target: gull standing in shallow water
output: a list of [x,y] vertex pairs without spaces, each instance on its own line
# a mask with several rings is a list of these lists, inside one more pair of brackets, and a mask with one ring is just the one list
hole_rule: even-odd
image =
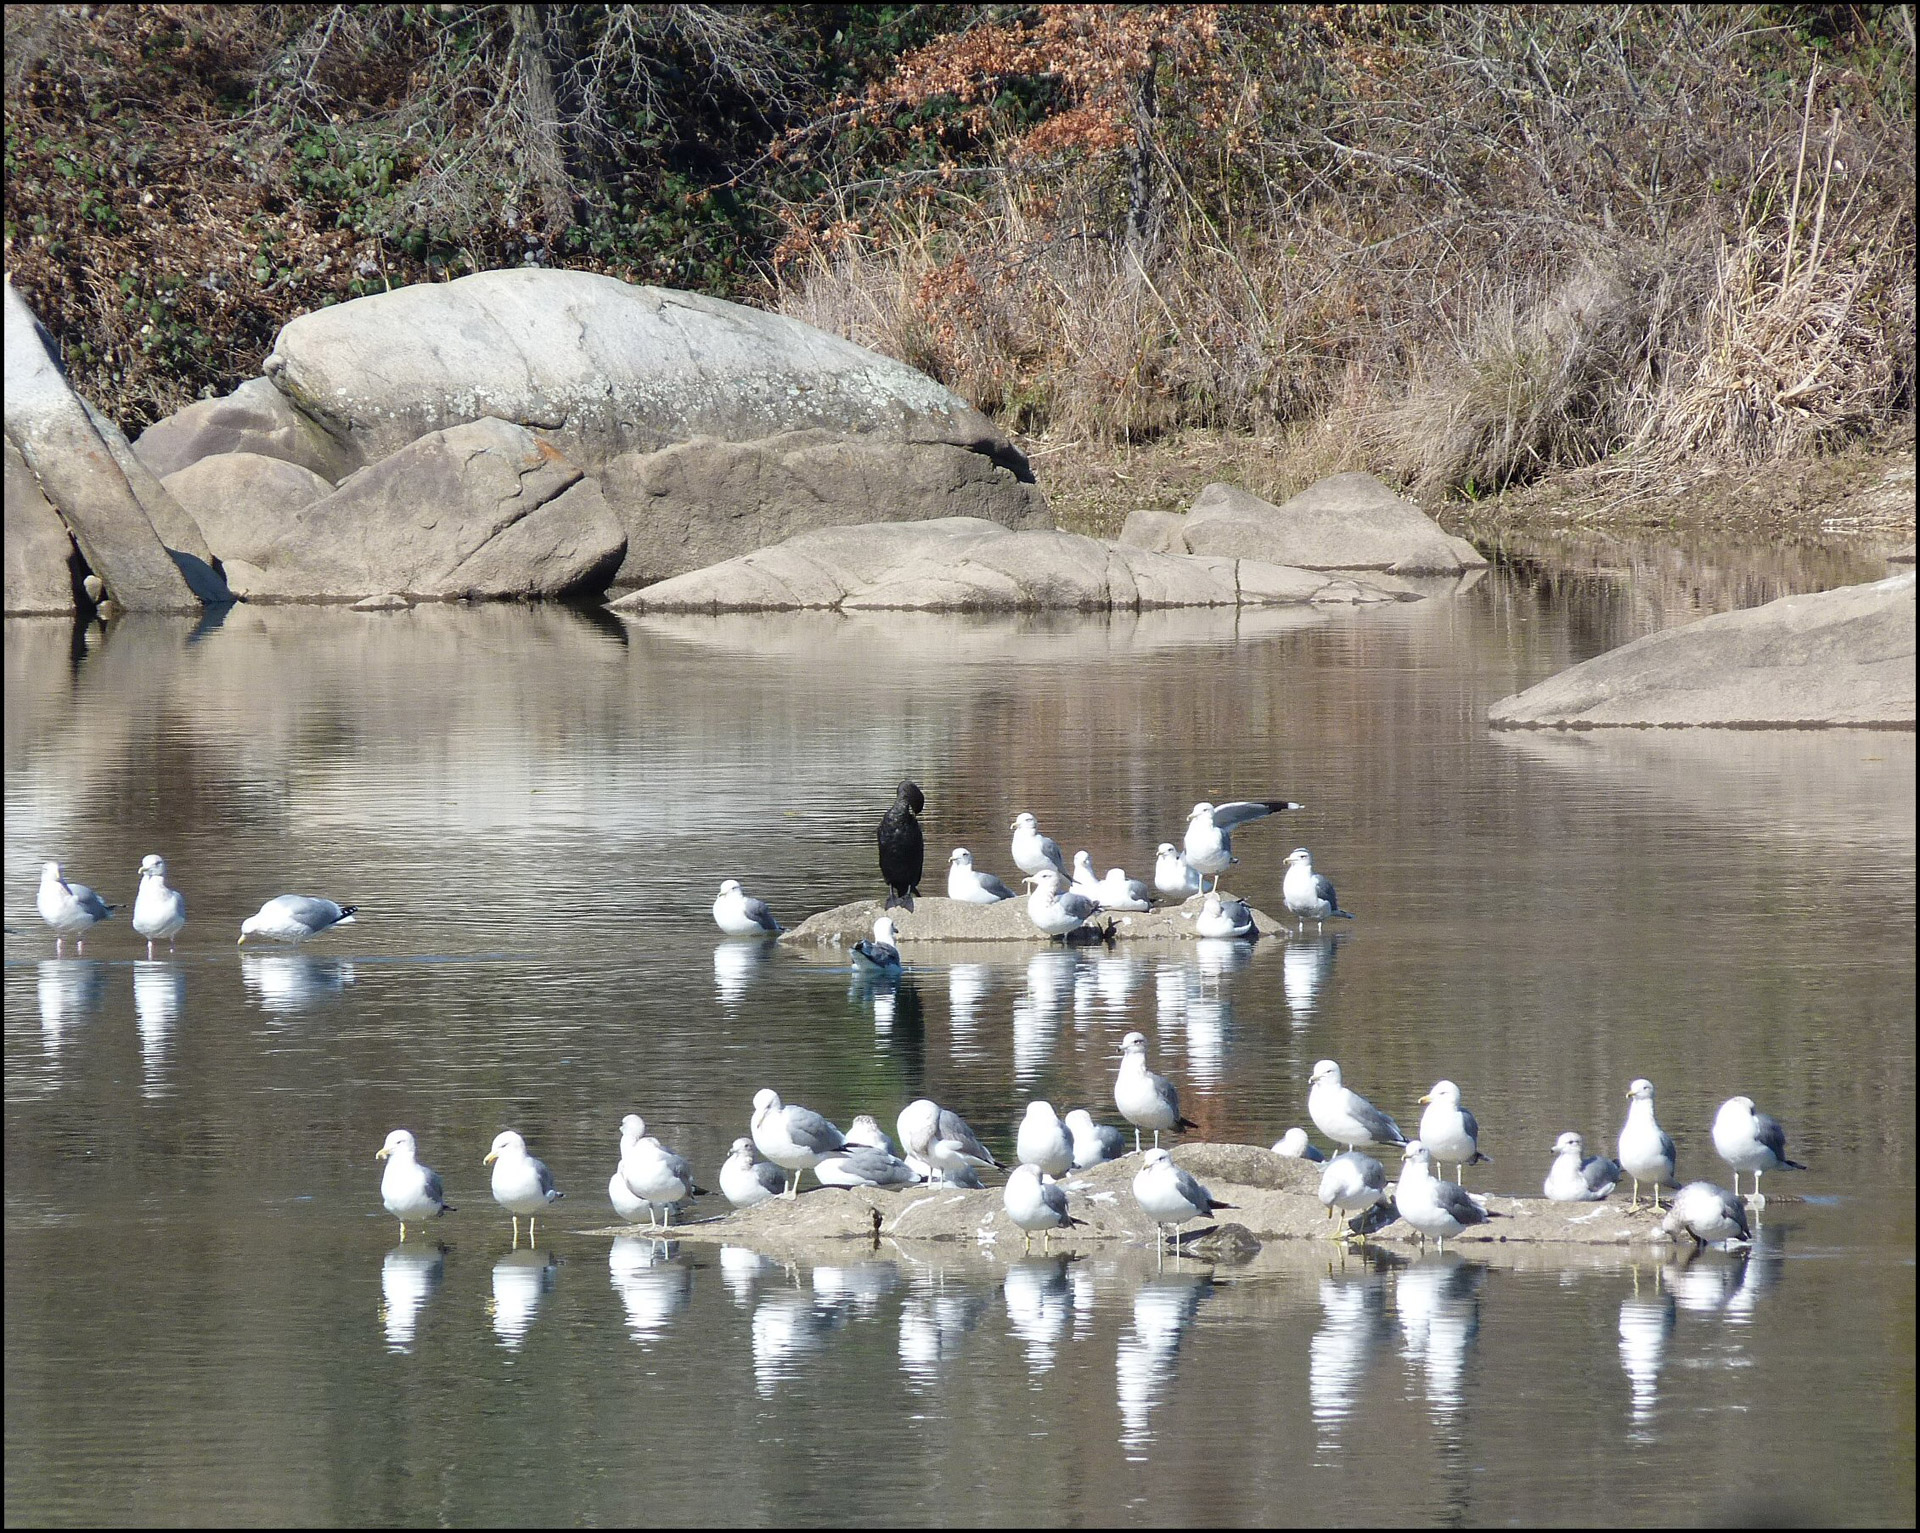
[[132,917],[132,925],[137,934],[146,939],[149,960],[153,958],[155,943],[164,939],[172,950],[174,938],[186,925],[186,904],[182,895],[166,883],[166,862],[155,853],[143,858],[139,874],[140,880]]
[[1309,851],[1301,846],[1288,854],[1282,886],[1282,896],[1285,907],[1300,923],[1296,930],[1303,930],[1304,919],[1315,919],[1317,931],[1326,918],[1354,919],[1353,915],[1338,906],[1334,885],[1325,877],[1314,872]]
[[1751,1244],[1752,1236],[1744,1207],[1738,1197],[1711,1183],[1700,1181],[1688,1184],[1677,1192],[1662,1224],[1662,1230],[1676,1237],[1683,1232],[1692,1236],[1697,1246],[1722,1242]]
[[1425,1108],[1420,1121],[1418,1136],[1438,1163],[1456,1165],[1456,1180],[1461,1179],[1465,1166],[1491,1162],[1492,1158],[1481,1153],[1477,1146],[1478,1125],[1474,1115],[1462,1106],[1460,1089],[1454,1082],[1444,1079],[1435,1083],[1431,1091],[1419,1099]]
[[728,879],[722,883],[711,912],[717,926],[728,936],[776,936],[782,929],[766,903],[747,894],[738,880]]
[[617,1215],[627,1223],[638,1223],[644,1214],[651,1224],[654,1220],[651,1204],[631,1191],[622,1169],[630,1149],[645,1136],[645,1123],[639,1114],[628,1113],[621,1121],[620,1142],[620,1159],[608,1185],[609,1200]]
[[1124,1153],[1124,1138],[1120,1131],[1108,1125],[1096,1124],[1086,1109],[1074,1109],[1066,1114],[1063,1121],[1073,1140],[1073,1169],[1083,1169],[1121,1158]]
[[1049,869],[1061,875],[1063,882],[1067,876],[1067,868],[1058,844],[1039,831],[1034,815],[1022,812],[1012,824],[1011,857],[1024,874],[1035,875]]
[[1357,1093],[1344,1086],[1339,1065],[1331,1060],[1320,1060],[1310,1074],[1309,1114],[1318,1128],[1332,1141],[1351,1149],[1374,1145],[1405,1145],[1405,1137],[1392,1118]]
[[957,902],[972,904],[991,904],[1015,898],[1015,892],[997,877],[975,869],[970,851],[964,848],[955,848],[949,856],[948,898]]
[[925,808],[924,794],[917,784],[909,780],[899,785],[895,802],[883,817],[876,832],[880,870],[889,890],[885,909],[900,905],[911,912],[924,869],[924,837],[916,815]]
[[1781,1125],[1769,1115],[1757,1111],[1751,1097],[1737,1096],[1722,1104],[1712,1124],[1712,1137],[1717,1154],[1734,1170],[1734,1197],[1739,1197],[1739,1173],[1744,1170],[1753,1173],[1752,1198],[1760,1200],[1759,1176],[1764,1172],[1780,1169],[1806,1170],[1806,1166],[1787,1158],[1785,1151],[1785,1133]]
[[1162,842],[1157,848],[1154,879],[1154,886],[1159,892],[1182,902],[1201,891],[1202,877],[1171,842]]
[[523,1214],[529,1218],[529,1243],[533,1244],[537,1214],[566,1195],[556,1188],[549,1167],[529,1154],[523,1137],[515,1131],[506,1130],[497,1135],[482,1164],[493,1164],[491,1188],[495,1201],[512,1215],[513,1243],[517,1250],[517,1219]]
[[1136,1154],[1141,1149],[1140,1129],[1152,1129],[1157,1150],[1160,1130],[1191,1130],[1198,1126],[1180,1114],[1177,1089],[1169,1079],[1147,1069],[1147,1041],[1142,1033],[1129,1032],[1123,1039],[1119,1056],[1121,1063],[1115,1082],[1114,1097],[1117,1109],[1135,1128]]
[[1279,812],[1304,808],[1300,803],[1277,799],[1261,801],[1236,801],[1217,805],[1204,801],[1195,805],[1191,812],[1184,839],[1185,860],[1202,875],[1212,875],[1213,887],[1217,889],[1219,875],[1236,860],[1232,855],[1230,836],[1232,829],[1241,824]]
[[1169,1151],[1156,1147],[1147,1151],[1143,1166],[1133,1179],[1132,1190],[1136,1200],[1155,1223],[1157,1250],[1164,1238],[1164,1225],[1176,1226],[1174,1239],[1177,1251],[1179,1225],[1192,1219],[1207,1217],[1217,1210],[1237,1207],[1214,1199],[1209,1191],[1188,1172],[1174,1164]]
[[1403,1167],[1395,1193],[1395,1202],[1401,1217],[1424,1236],[1434,1236],[1444,1248],[1444,1239],[1468,1227],[1486,1222],[1491,1215],[1484,1202],[1456,1184],[1433,1177],[1431,1153],[1418,1138],[1406,1144],[1403,1153]]
[[1013,1171],[1003,1189],[1003,1207],[1009,1219],[1025,1233],[1025,1249],[1030,1253],[1032,1232],[1045,1231],[1044,1249],[1050,1250],[1051,1231],[1055,1228],[1085,1223],[1069,1216],[1067,1190],[1032,1164],[1022,1164]]
[[647,1202],[651,1214],[662,1216],[666,1227],[670,1227],[672,1211],[675,1205],[693,1196],[706,1195],[695,1183],[690,1163],[652,1136],[643,1136],[624,1146],[619,1172],[633,1194]]
[[902,960],[896,942],[896,930],[891,919],[883,915],[874,922],[872,939],[856,942],[851,950],[853,957],[852,967],[856,973],[868,968],[884,974],[898,975],[902,968]]
[[823,1116],[800,1105],[784,1105],[776,1091],[762,1088],[754,1098],[750,1128],[754,1146],[775,1165],[795,1173],[793,1183],[783,1196],[795,1198],[803,1173],[846,1144],[842,1132]]
[[66,879],[58,862],[45,862],[37,896],[37,907],[42,919],[56,932],[56,953],[62,953],[65,935],[76,935],[78,950],[84,954],[84,935],[93,925],[110,918],[117,906],[106,903],[92,888]]
[[375,1158],[388,1161],[382,1177],[381,1193],[384,1206],[400,1223],[400,1240],[405,1243],[407,1221],[421,1222],[458,1209],[445,1202],[443,1186],[439,1175],[416,1159],[416,1143],[413,1135],[405,1129],[396,1129],[390,1133]]
[[734,1141],[720,1172],[721,1191],[736,1208],[744,1208],[754,1206],[780,1194],[785,1188],[785,1177],[780,1168],[768,1162],[755,1160],[753,1139],[743,1136]]
[[1635,1183],[1630,1208],[1637,1209],[1640,1181],[1652,1183],[1654,1209],[1660,1209],[1659,1188],[1676,1186],[1677,1159],[1673,1140],[1658,1126],[1654,1110],[1654,1087],[1648,1079],[1636,1078],[1628,1089],[1628,1114],[1618,1140],[1618,1162]]
[[1323,1153],[1311,1144],[1305,1129],[1291,1126],[1272,1147],[1272,1153],[1284,1158],[1297,1159],[1318,1163],[1324,1162],[1326,1158]]
[[1543,1193],[1548,1200],[1558,1202],[1603,1201],[1615,1189],[1623,1169],[1610,1158],[1585,1155],[1583,1137],[1574,1131],[1560,1135],[1553,1148],[1555,1157],[1543,1184]]
[[296,944],[338,925],[355,924],[356,905],[343,906],[324,898],[287,894],[268,900],[257,913],[242,922],[239,942],[243,945],[249,936],[259,936]]

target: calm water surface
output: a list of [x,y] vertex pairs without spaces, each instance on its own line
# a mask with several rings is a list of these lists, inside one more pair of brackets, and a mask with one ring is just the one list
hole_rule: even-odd
[[[1512,570],[1455,599],[1353,613],[1179,614],[1056,621],[801,617],[614,621],[573,611],[430,608],[395,614],[237,608],[218,626],[124,620],[110,632],[8,621],[5,639],[5,1517],[22,1522],[1668,1522],[1760,1517],[1909,1523],[1914,1515],[1915,748],[1912,734],[1490,735],[1489,702],[1650,626],[1616,584]],[[1305,1116],[1305,1074],[1324,1055],[1405,1124],[1440,1075],[1462,1082],[1495,1162],[1481,1186],[1536,1193],[1561,1130],[1610,1147],[1631,1077],[1652,1077],[1685,1175],[1726,1179],[1706,1132],[1717,1103],[1742,1091],[1784,1120],[1807,1176],[1781,1175],[1756,1251],[1680,1262],[1516,1246],[1362,1257],[1273,1243],[1245,1266],[1157,1263],[1149,1247],[1067,1260],[891,1243],[807,1262],[599,1235],[621,1113],[635,1110],[711,1178],[762,1084],[844,1121],[933,1094],[1005,1149],[1029,1096],[1112,1118],[1110,1051],[1138,1027],[1209,1137],[1266,1142]],[[738,876],[787,920],[875,890],[871,828],[904,774],[925,786],[930,870],[957,844],[1004,877],[1011,817],[1031,809],[1064,846],[1141,873],[1196,800],[1285,793],[1309,809],[1241,832],[1232,887],[1273,909],[1285,852],[1304,842],[1360,919],[1337,933],[1239,951],[920,949],[898,990],[872,992],[825,958],[718,941],[706,910],[721,877]],[[130,905],[140,856],[162,851],[193,918],[171,960],[147,963],[122,915],[60,960],[32,908],[42,858]],[[520,1128],[569,1193],[535,1251],[512,1251],[480,1160],[501,1126]],[[410,1126],[461,1210],[399,1248],[372,1153],[392,1126]],[[359,904],[361,921],[298,952],[235,950],[238,920],[287,889]]]

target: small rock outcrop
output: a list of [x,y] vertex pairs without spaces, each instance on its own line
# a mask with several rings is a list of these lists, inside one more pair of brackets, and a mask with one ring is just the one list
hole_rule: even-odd
[[326,481],[329,489],[362,464],[351,448],[329,435],[315,420],[299,411],[268,379],[254,377],[222,398],[198,401],[153,424],[132,444],[135,452],[163,480],[205,459],[225,454],[253,454],[297,465]]
[[[1032,925],[1024,896],[988,905],[976,905],[936,896],[916,896],[914,909],[884,909],[880,898],[857,901],[814,914],[780,937],[780,942],[801,945],[847,945],[871,937],[875,920],[885,914],[893,919],[899,943],[908,946],[924,942],[1021,941],[1044,945],[1053,940]],[[1111,923],[1115,940],[1198,940],[1192,921],[1203,905],[1197,895],[1182,905],[1164,905],[1147,912],[1116,912],[1099,915],[1095,922],[1103,931]],[[1264,937],[1286,930],[1263,912],[1254,909],[1255,929]]]
[[1232,558],[1167,555],[1056,531],[1010,532],[991,520],[958,517],[823,528],[719,564],[643,588],[611,604],[618,613],[801,610],[1019,611],[1367,602],[1417,598],[1418,592],[1391,577],[1352,578]]
[[1794,596],[1644,636],[1493,704],[1488,719],[1494,728],[1717,727],[1776,728],[1867,727],[1914,729],[1916,721],[1916,576],[1909,572],[1874,583]]
[[71,562],[75,546],[63,520],[45,496],[24,458],[10,439],[5,441],[4,526],[4,610],[7,615],[71,614],[76,608]]
[[1486,566],[1486,560],[1465,540],[1447,534],[1424,513],[1369,474],[1346,473],[1320,480],[1278,507],[1235,486],[1217,482],[1205,486],[1186,515],[1140,510],[1130,516],[1120,538],[1121,544],[1171,553],[1211,554],[1316,570],[1383,571],[1398,575],[1456,575]]

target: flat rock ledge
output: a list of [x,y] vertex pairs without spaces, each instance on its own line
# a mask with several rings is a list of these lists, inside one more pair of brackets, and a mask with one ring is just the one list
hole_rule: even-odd
[[[893,1238],[962,1243],[1017,1255],[1024,1251],[1025,1235],[1006,1218],[998,1182],[982,1190],[930,1187],[840,1189],[819,1187],[809,1175],[800,1197],[673,1225],[673,1238],[741,1245],[775,1254],[823,1243]],[[1258,1247],[1249,1242],[1326,1239],[1333,1227],[1316,1195],[1321,1167],[1250,1145],[1189,1143],[1174,1148],[1174,1160],[1204,1182],[1215,1198],[1235,1206],[1215,1225],[1187,1225],[1181,1250],[1242,1260]],[[1490,1195],[1488,1204],[1497,1217],[1448,1241],[1448,1245],[1545,1244],[1614,1247],[1667,1241],[1648,1203],[1632,1214],[1624,1197],[1595,1204],[1555,1204],[1540,1198]],[[1066,1176],[1070,1215],[1086,1224],[1053,1233],[1054,1252],[1092,1249],[1114,1242],[1154,1244],[1154,1228],[1131,1194],[1131,1182],[1144,1162],[1132,1153],[1121,1160]],[[1401,1221],[1367,1237],[1372,1244],[1417,1245],[1419,1236]],[[587,1233],[633,1235],[636,1228],[619,1226]]]
[[[899,943],[909,946],[920,942],[1021,941],[1043,946],[1053,940],[1032,926],[1024,896],[990,905],[970,904],[922,894],[911,911],[897,905],[889,912],[880,898],[852,902],[813,915],[780,937],[780,942],[797,945],[848,945],[871,937],[875,921],[884,914],[893,918]],[[1115,940],[1197,940],[1192,921],[1204,903],[1197,895],[1183,905],[1160,907],[1148,912],[1112,912],[1096,918],[1102,930],[1111,921]],[[1263,936],[1282,934],[1286,928],[1258,909],[1254,910],[1255,929]]]
[[1840,728],[1916,728],[1916,575],[1907,571],[1878,582],[1795,596],[1648,635],[1560,673],[1491,707],[1488,722],[1495,729],[1585,729],[1619,727]]

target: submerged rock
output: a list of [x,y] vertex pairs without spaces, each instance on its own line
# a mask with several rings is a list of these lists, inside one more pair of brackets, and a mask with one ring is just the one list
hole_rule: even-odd
[[[817,913],[778,938],[783,943],[802,945],[847,945],[871,937],[874,921],[884,914],[894,920],[897,940],[904,947],[923,942],[1023,941],[1043,945],[1053,941],[1031,923],[1025,896],[988,905],[976,905],[935,896],[916,896],[913,910],[884,908],[880,898],[857,901]],[[1198,940],[1192,924],[1204,901],[1197,894],[1183,905],[1159,907],[1149,912],[1104,912],[1086,927],[1069,935],[1072,941],[1095,941],[1111,924],[1113,940]],[[1255,929],[1264,937],[1286,930],[1263,912],[1254,910]]]

